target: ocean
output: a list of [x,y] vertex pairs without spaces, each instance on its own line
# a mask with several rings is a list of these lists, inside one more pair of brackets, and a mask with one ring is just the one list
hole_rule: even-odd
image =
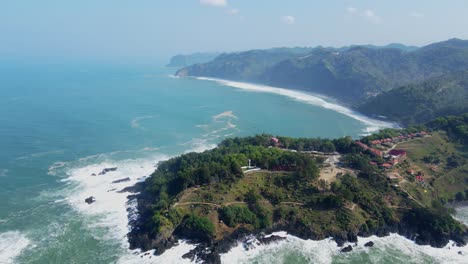
[[[358,114],[326,98],[310,94],[271,87],[212,79],[175,78],[171,75],[176,70],[156,65],[94,64],[48,64],[8,63],[0,66],[0,263],[180,263],[188,262],[180,257],[194,246],[184,241],[161,256],[143,255],[139,252],[129,250],[126,238],[128,218],[135,206],[127,200],[128,193],[118,193],[119,190],[143,180],[154,171],[158,162],[191,151],[201,151],[212,148],[224,138],[265,133],[298,137],[326,137],[335,138],[349,135],[355,138],[394,124],[374,120]],[[362,238],[353,253],[343,254],[332,240],[307,241],[283,234],[287,240],[247,251],[240,245],[221,257],[225,263],[467,263],[468,247],[456,248],[450,245],[441,250],[418,245],[395,234],[384,238]],[[468,208],[458,208],[457,218],[468,223]],[[118,169],[104,175],[90,176],[110,167]],[[83,200],[93,195],[97,201],[89,206]],[[377,245],[369,249],[362,246],[369,239]],[[129,181],[117,183],[112,182],[129,177]]]

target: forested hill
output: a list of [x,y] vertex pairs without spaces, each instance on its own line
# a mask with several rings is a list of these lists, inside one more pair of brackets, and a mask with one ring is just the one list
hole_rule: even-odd
[[446,41],[432,44],[418,49],[384,48],[357,46],[340,49],[318,47],[302,53],[292,53],[264,51],[259,50],[228,54],[222,54],[212,61],[207,63],[190,66],[179,70],[176,74],[180,76],[202,76],[254,82],[270,85],[319,93],[336,98],[355,107],[379,93],[410,84],[417,83],[454,72],[464,71],[468,70],[468,40],[451,39]]
[[368,115],[387,116],[390,120],[399,122],[406,125],[416,123],[426,122],[438,116],[451,115],[456,115],[468,112],[468,71],[456,72],[458,73],[449,74],[438,77],[415,84],[411,84],[394,89],[380,94],[358,107],[359,111]]
[[468,141],[468,114],[458,116],[440,117],[424,125],[413,126],[405,129],[387,129],[355,141],[348,137],[337,139],[295,138],[267,135],[225,139],[216,148],[200,153],[188,153],[160,163],[154,173],[144,182],[138,186],[138,206],[139,218],[131,222],[132,227],[129,236],[130,248],[139,248],[146,251],[154,248],[157,255],[177,244],[178,239],[186,239],[199,245],[183,258],[196,259],[209,263],[220,263],[220,254],[255,234],[258,239],[263,239],[262,232],[285,231],[300,238],[321,240],[332,236],[340,247],[346,241],[357,242],[357,236],[384,235],[395,233],[414,239],[416,243],[443,248],[451,240],[460,245],[465,245],[468,237],[468,228],[450,216],[451,211],[443,205],[449,201],[458,200],[468,200],[468,170],[466,145]]
[[220,54],[218,53],[193,53],[195,54],[183,55],[177,55],[172,57],[167,67],[184,67],[195,64],[200,63],[204,63],[208,62],[212,60]]
[[177,71],[176,75],[181,76],[197,76],[212,77],[244,81],[257,81],[261,80],[264,71],[282,61],[298,57],[303,56],[312,50],[311,48],[274,48],[276,49],[260,50],[253,50],[237,53],[223,53],[210,62],[202,64],[195,64]]

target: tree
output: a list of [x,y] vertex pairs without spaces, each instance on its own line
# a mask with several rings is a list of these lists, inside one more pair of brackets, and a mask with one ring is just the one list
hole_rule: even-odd
[[455,198],[457,201],[461,201],[465,200],[465,194],[461,192],[457,192],[455,196]]

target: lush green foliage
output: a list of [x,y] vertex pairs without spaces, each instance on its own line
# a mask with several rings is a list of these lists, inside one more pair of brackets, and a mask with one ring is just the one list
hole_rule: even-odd
[[167,67],[185,67],[190,65],[209,62],[219,55],[219,53],[193,53],[195,54],[185,55],[177,55],[172,57]]
[[444,210],[438,210],[427,208],[414,208],[405,214],[405,220],[410,224],[417,228],[418,232],[421,236],[417,239],[425,239],[426,236],[430,236],[440,238],[447,237],[453,233],[459,233],[463,231],[463,227],[460,223],[453,219],[449,213]]
[[466,71],[454,74],[450,74],[425,81],[421,83],[413,84],[394,89],[376,96],[358,108],[362,112],[368,114],[385,116],[392,120],[405,124],[422,123],[426,122],[440,116],[459,114],[464,113],[468,111],[468,72]]
[[[179,71],[178,75],[207,76],[235,80],[240,80],[264,83],[275,86],[306,90],[332,96],[357,106],[373,95],[396,88],[454,72],[468,70],[468,41],[453,39],[447,41],[433,44],[414,50],[408,51],[390,47],[380,48],[361,46],[349,47],[341,49],[325,48],[303,49],[298,54],[294,52],[251,51],[221,55],[214,60],[208,63],[190,66]],[[445,102],[454,101],[452,95],[457,94],[459,90],[452,92],[443,91],[436,99]],[[450,95],[450,99],[446,100],[441,97],[445,94]],[[427,94],[423,97],[430,101]],[[424,112],[420,112],[421,116],[425,117]],[[423,109],[431,110],[428,106]],[[462,98],[456,102],[461,102]]]
[[208,219],[204,217],[199,217],[195,215],[191,214],[186,216],[182,222],[178,227],[176,232],[183,234],[185,236],[190,236],[202,238],[207,239],[214,235],[215,229],[213,223]]
[[231,227],[235,227],[238,224],[250,224],[256,227],[258,227],[258,220],[256,215],[248,208],[244,206],[236,205],[231,206],[223,207],[220,211],[220,219],[227,225]]
[[460,116],[456,116],[440,117],[428,123],[427,126],[434,130],[442,130],[446,131],[450,138],[463,144],[468,144],[468,112]]

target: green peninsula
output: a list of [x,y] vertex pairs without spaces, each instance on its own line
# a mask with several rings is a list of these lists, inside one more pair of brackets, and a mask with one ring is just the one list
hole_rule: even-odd
[[460,245],[464,244],[467,234],[466,227],[452,218],[450,209],[443,205],[449,201],[468,199],[468,170],[466,144],[468,140],[468,115],[440,118],[425,125],[398,130],[392,128],[356,141],[348,137],[333,140],[283,137],[264,134],[250,137],[225,139],[216,148],[200,153],[188,153],[159,164],[157,170],[142,185],[138,197],[140,217],[134,222],[132,231],[128,237],[132,248],[156,249],[155,254],[161,254],[176,243],[178,239],[187,239],[200,245],[185,257],[201,259],[210,263],[219,263],[219,253],[227,252],[240,239],[252,234],[260,236],[262,232],[284,231],[305,239],[321,239],[333,237],[339,246],[347,241],[356,242],[357,236],[388,235],[391,231],[412,239],[417,243],[440,247],[445,246],[451,239]]

